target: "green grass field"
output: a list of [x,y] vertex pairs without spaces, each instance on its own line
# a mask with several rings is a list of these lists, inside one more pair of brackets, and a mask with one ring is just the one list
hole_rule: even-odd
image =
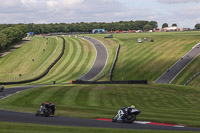
[[[200,41],[200,32],[163,32],[161,33],[144,33],[122,34],[114,34],[114,39],[103,39],[103,37],[107,35],[90,35],[96,38],[106,40],[112,40],[117,44],[121,44],[121,47],[118,60],[114,72],[114,80],[143,80],[154,81],[162,74],[179,59],[189,51],[195,45]],[[190,69],[186,74],[182,72],[182,76],[178,77],[178,81],[172,83],[179,84],[184,84],[185,80],[188,78],[187,74],[191,75],[200,69],[198,69],[198,60],[195,60],[192,64],[188,69]],[[149,38],[151,36],[154,40],[153,44],[149,42],[137,43],[137,38],[145,38],[145,37]],[[104,41],[109,47],[109,42]],[[199,84],[194,81],[194,85]]]
[[57,83],[66,83],[72,81],[70,80],[75,80],[79,78],[86,73],[87,73],[92,66],[93,63],[96,57],[96,53],[94,48],[93,45],[89,43],[89,42],[79,38],[67,37],[65,37],[66,43],[66,49],[64,54],[60,61],[51,69],[48,75],[43,78],[35,82],[34,82],[30,84],[35,84],[52,83],[55,79]]
[[69,86],[54,86],[42,87],[29,90],[19,93],[13,96],[3,100],[0,103],[1,108],[6,109],[18,111],[30,112],[35,113],[40,106],[41,102],[54,102],[57,106],[56,115],[63,116],[79,117],[88,118],[112,118],[116,114],[118,109],[125,106],[129,106],[133,104],[142,112],[138,119],[139,120],[151,121],[178,124],[190,126],[200,127],[200,105],[198,104],[200,101],[200,90],[195,88],[178,86],[166,85],[71,85]]
[[[32,78],[41,75],[59,55],[62,49],[62,45],[63,41],[61,38],[58,38],[58,43],[55,38],[50,37],[48,41],[48,46],[46,43],[46,39],[39,37],[33,37],[32,41],[26,44],[20,48],[9,54],[3,58],[0,59],[0,81],[4,82],[9,81],[18,81]],[[96,53],[93,45],[86,41],[79,38],[73,38],[65,37],[66,41],[66,47],[65,52],[63,56],[59,62],[52,68],[48,75],[41,79],[35,82],[29,84],[37,84],[52,83],[55,79],[57,83],[65,83],[78,78],[85,74],[91,67],[96,57]],[[23,74],[20,78],[19,74]],[[33,58],[36,61],[32,61]],[[42,50],[45,49],[45,52]]]
[[[188,65],[177,77],[173,82],[173,84],[178,84],[182,85],[186,83],[192,76],[199,72],[200,72],[199,61],[200,63],[200,56],[198,56],[198,57],[194,59],[191,63],[191,64]],[[190,86],[200,87],[200,76],[198,76],[198,77],[193,80],[193,81],[188,84]]]
[[[96,133],[122,133],[120,132],[127,133],[193,133],[195,132],[185,131],[169,131],[151,130],[133,130],[119,129],[101,128],[96,128],[78,127],[72,127],[56,126],[40,125],[32,124],[16,123],[0,122],[0,131],[4,133],[39,133],[76,133]],[[12,127],[12,128],[9,127],[13,126]]]
[[[15,50],[4,57],[0,59],[0,80],[1,82],[14,81],[18,81],[26,79],[29,79],[41,74],[49,65],[52,62],[55,56],[61,52],[59,51],[62,46],[58,45],[56,39],[52,38],[49,38],[48,43],[47,45],[46,43],[47,39],[40,37],[33,37],[31,42],[29,42],[25,44],[20,48],[16,50]],[[19,74],[23,75],[20,78]],[[42,50],[45,49],[45,52]],[[54,57],[53,58],[49,58],[52,57]],[[31,60],[34,59],[34,61]]]
[[97,75],[97,78],[103,75],[104,73],[105,75],[105,77],[100,80],[109,80],[109,74],[113,61],[115,57],[116,52],[118,45],[117,41],[116,41],[112,39],[104,39],[105,34],[101,34],[97,35],[93,34],[94,35],[86,35],[84,36],[89,36],[94,38],[104,43],[104,44],[108,51],[108,57],[109,55],[106,67],[104,69],[98,77]]
[[[107,65],[104,70],[97,78],[104,74],[106,76],[101,80],[109,80],[109,72],[112,65],[116,50],[118,44],[121,44],[121,47],[118,60],[114,71],[114,75],[113,80],[146,80],[153,82],[172,65],[186,53],[195,45],[200,41],[199,36],[200,32],[171,32],[169,33],[152,33],[114,34],[114,39],[104,39],[105,34],[91,35],[87,35],[97,39],[103,42],[108,49],[109,55]],[[25,45],[21,48],[4,58],[0,59],[1,65],[0,74],[1,72],[0,81],[14,81],[21,80],[34,77],[40,74],[56,59],[59,54],[61,50],[62,39],[58,39],[58,47],[56,51],[53,56],[49,59],[56,47],[56,40],[52,38],[49,41],[49,45],[45,45],[45,39],[41,38],[34,38],[30,44]],[[30,84],[36,84],[51,83],[55,80],[59,83],[69,82],[70,80],[74,80],[80,77],[89,70],[92,65],[95,58],[95,51],[93,46],[87,41],[83,40],[79,38],[75,38],[65,37],[66,41],[66,50],[64,56],[56,65],[50,72],[46,77],[36,82]],[[182,85],[193,75],[199,71],[198,63],[199,57],[195,60],[174,80],[173,84],[177,84]],[[154,43],[146,42],[148,43],[143,42],[142,44],[137,43],[137,38],[151,37],[150,36],[154,39]],[[191,86],[199,87],[200,82],[199,82],[198,78],[190,83]],[[47,47],[51,50],[46,50],[45,55],[46,56],[42,56],[43,52],[41,47]],[[35,62],[32,62],[32,58],[35,58]],[[42,61],[37,59],[42,57]],[[23,74],[20,78],[19,73]],[[26,52],[30,49],[30,52]],[[35,44],[34,46],[31,44]]]
[[195,132],[191,132],[187,131],[188,132],[180,131],[171,131],[147,130],[133,130],[119,129],[101,128],[97,128],[79,127],[72,127],[56,126],[40,125],[32,124],[16,123],[0,122],[0,132],[5,133],[95,133],[93,132],[98,133],[135,133],[193,133]]
[[[157,85],[151,83],[155,80],[195,45],[200,41],[200,32],[174,32],[172,33],[154,33],[114,34],[114,39],[104,39],[105,34],[99,35],[87,35],[102,41],[107,47],[109,54],[109,58],[104,71],[99,76],[105,73],[106,75],[102,80],[109,80],[109,72],[115,56],[117,45],[121,44],[119,56],[114,73],[114,80],[146,80],[151,81],[149,85],[67,85],[42,87],[24,91],[0,101],[0,107],[3,109],[35,113],[42,102],[54,102],[57,106],[56,116],[66,116],[88,118],[111,118],[116,114],[118,109],[125,106],[129,106],[133,104],[142,111],[141,115],[137,118],[140,120],[179,124],[189,126],[200,127],[200,107],[199,103],[200,91],[200,76],[194,80],[186,87],[182,86],[189,78],[199,71],[199,61],[200,57],[196,58],[174,81],[172,85]],[[47,46],[44,38],[33,38],[35,39],[31,42],[3,58],[0,59],[0,81],[15,81],[33,77],[43,72],[58,56],[62,48],[62,39],[58,38],[58,47],[55,39],[51,38]],[[79,38],[65,37],[66,41],[66,49],[65,53],[61,59],[52,69],[47,76],[37,81],[29,84],[37,84],[52,83],[55,79],[57,83],[65,83],[78,78],[88,71],[92,65],[96,55],[94,47],[87,41]],[[116,132],[116,129],[103,129],[81,128],[59,127],[47,126],[56,129],[63,133],[64,130],[78,132],[82,131],[85,132]],[[40,125],[20,125],[12,123],[17,130],[26,132],[27,130],[34,131],[34,129],[40,130],[44,126]],[[154,43],[146,42],[141,44],[137,43],[137,38],[149,37],[150,36],[154,39]],[[0,131],[7,132],[15,132],[15,130],[11,130],[7,128],[8,123],[2,123],[6,128],[0,128]],[[38,59],[44,52],[39,51],[45,47],[45,54],[40,62]],[[40,132],[56,132],[53,130],[43,130]],[[139,133],[146,130],[130,130]],[[16,62],[23,63],[18,68]],[[20,78],[18,77],[19,71],[23,76]],[[125,132],[131,132],[128,130],[118,130]],[[35,58],[35,62],[32,62],[32,58]],[[146,132],[156,132],[147,130]],[[31,68],[30,71],[26,66]],[[29,49],[32,52],[28,53]],[[43,44],[39,46],[36,44]],[[54,53],[57,46],[56,52]],[[10,76],[5,76],[7,74]]]

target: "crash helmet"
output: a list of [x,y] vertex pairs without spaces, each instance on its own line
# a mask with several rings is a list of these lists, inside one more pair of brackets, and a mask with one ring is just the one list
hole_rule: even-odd
[[135,106],[133,105],[129,106],[132,108],[135,108]]
[[50,102],[49,105],[54,105],[54,103],[52,102]]

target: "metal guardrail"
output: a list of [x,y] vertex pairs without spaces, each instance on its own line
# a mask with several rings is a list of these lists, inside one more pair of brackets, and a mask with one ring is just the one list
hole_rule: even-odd
[[187,85],[194,79],[198,76],[200,75],[200,72],[197,73],[190,78],[184,85],[185,87]]
[[97,82],[91,81],[75,80],[77,81],[71,81],[72,84],[148,84],[148,81],[146,80],[134,80],[120,81],[101,81]]
[[111,82],[112,80],[113,73],[115,66],[115,65],[117,61],[120,48],[120,44],[119,43],[116,53],[115,58],[113,63],[109,74],[110,80]]

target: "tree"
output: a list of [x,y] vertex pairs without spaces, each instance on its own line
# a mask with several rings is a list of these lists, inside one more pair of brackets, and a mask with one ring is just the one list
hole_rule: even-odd
[[165,23],[162,25],[162,28],[168,27],[168,25],[169,24]]
[[5,48],[6,44],[6,35],[2,33],[0,33],[0,50],[3,50]]
[[143,28],[143,30],[150,31],[148,30],[153,30],[153,26],[149,24],[146,24]]
[[200,23],[199,23],[195,25],[195,29],[200,29]]
[[171,25],[177,27],[177,24],[175,23]]
[[153,27],[151,28],[157,28],[158,27],[158,23],[155,21],[151,21],[147,23]]
[[7,28],[2,30],[1,33],[2,33],[6,35],[7,41],[6,40],[7,45],[17,41],[20,41],[24,36],[23,32],[17,28],[15,27],[9,27]]

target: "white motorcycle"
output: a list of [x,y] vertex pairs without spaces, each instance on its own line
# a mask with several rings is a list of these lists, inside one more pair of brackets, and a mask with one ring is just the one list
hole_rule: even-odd
[[116,115],[112,118],[112,122],[117,122],[132,123],[134,121],[135,121],[137,114],[138,116],[141,112],[142,111],[138,110],[134,107],[129,107],[127,108],[122,108],[119,110],[117,115]]

